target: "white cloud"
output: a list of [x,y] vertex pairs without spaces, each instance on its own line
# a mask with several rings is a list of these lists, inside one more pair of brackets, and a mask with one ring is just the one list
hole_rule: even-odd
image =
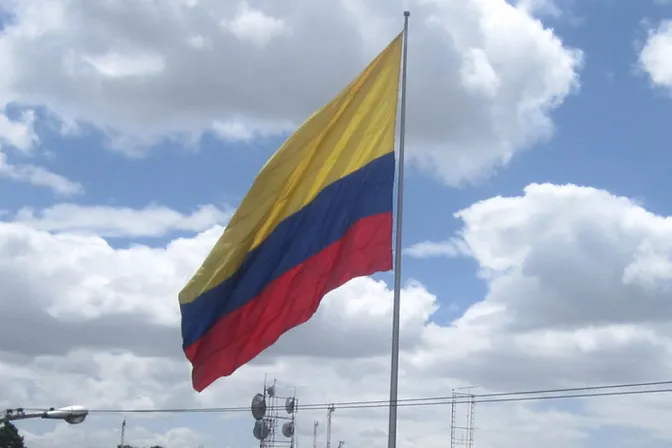
[[4,68],[0,86],[1,104],[42,105],[68,123],[91,123],[109,134],[112,145],[135,154],[163,137],[187,137],[187,141],[214,128],[217,134],[234,139],[283,132],[296,126],[347,83],[401,28],[403,6],[412,9],[409,49],[409,74],[408,117],[409,155],[416,164],[451,184],[481,178],[510,160],[519,151],[546,139],[553,131],[551,114],[577,86],[582,53],[568,47],[532,13],[551,9],[551,2],[520,2],[517,7],[504,0],[448,2],[436,0],[385,1],[369,0],[362,2],[332,0],[309,5],[298,0],[237,2],[167,0],[160,3],[131,1],[109,2],[82,0],[26,0],[6,6],[15,18],[0,37],[0,65]]
[[468,254],[468,248],[464,243],[464,242],[456,238],[453,238],[449,240],[438,242],[428,241],[424,241],[414,244],[411,246],[404,250],[404,254],[414,258],[427,258],[445,256],[450,257],[454,257]]
[[7,156],[0,151],[0,179],[4,178],[10,180],[29,184],[40,187],[46,187],[52,190],[57,194],[63,196],[71,196],[83,193],[84,189],[80,183],[70,180],[65,177],[50,171],[43,167],[31,164],[12,164],[7,161]]
[[672,255],[672,245],[668,242],[672,232],[672,220],[649,212],[628,198],[614,196],[606,191],[572,185],[530,184],[521,197],[496,197],[475,204],[455,214],[465,223],[459,235],[469,252],[478,262],[490,283],[490,294],[485,303],[505,305],[507,315],[516,315],[515,322],[531,328],[554,326],[572,328],[588,323],[645,323],[667,318],[667,305],[666,295],[672,275],[669,265]]
[[[481,268],[481,274],[488,284],[488,293],[485,300],[472,306],[455,324],[459,328],[470,329],[480,335],[482,363],[493,362],[492,356],[508,366],[520,361],[521,353],[536,353],[536,361],[528,366],[531,372],[577,380],[592,377],[618,381],[633,377],[663,375],[668,366],[661,356],[672,348],[670,328],[672,310],[668,299],[672,274],[668,264],[672,257],[672,219],[651,214],[631,200],[587,187],[531,184],[520,197],[496,197],[475,204],[456,214],[465,224],[459,235]],[[507,372],[500,369],[499,381],[502,386],[517,383],[519,365]],[[439,346],[442,339],[439,330],[431,341]],[[646,375],[639,368],[646,364],[651,368]],[[603,353],[598,362],[592,358],[596,352]],[[472,353],[473,363],[481,364]]]
[[[179,310],[176,301],[177,293],[195,271],[221,233],[222,228],[216,226],[194,237],[174,240],[164,248],[137,246],[115,250],[99,237],[64,233],[53,234],[31,228],[21,223],[0,223],[0,251],[6,258],[0,260],[0,275],[6,297],[30,294],[34,302],[0,302],[5,308],[3,316],[22,315],[34,305],[41,312],[35,318],[43,322],[42,326],[58,325],[58,319],[75,320],[98,320],[101,327],[113,323],[105,321],[105,317],[126,315],[136,323],[144,320],[171,327],[173,341],[178,337]],[[354,303],[344,302],[349,296],[337,290],[323,307],[329,318],[319,314],[292,338],[298,338],[293,344],[278,344],[275,350],[281,353],[292,352],[297,355],[318,354],[321,346],[333,346],[336,350],[343,337],[357,340],[367,337],[367,330],[376,329],[381,338],[373,338],[362,349],[374,354],[384,353],[387,345],[387,325],[390,312],[390,293],[384,283],[360,279],[350,283],[349,292],[360,299]],[[410,343],[420,337],[416,333],[434,309],[435,297],[427,293],[421,285],[410,283],[405,291],[413,298],[404,307],[403,325],[410,326],[407,333]],[[113,336],[101,335],[81,342],[108,345],[113,342]],[[60,292],[55,296],[34,286],[45,281]],[[40,353],[54,353],[52,341],[45,340],[45,351]],[[317,335],[306,339],[302,334],[313,328]],[[17,347],[20,353],[35,352],[33,348]],[[162,344],[153,348],[158,353],[167,353]],[[7,325],[1,331],[11,334],[14,330]],[[160,326],[158,336],[164,336],[166,328]],[[76,346],[77,332],[69,336]],[[0,350],[11,350],[11,344],[3,347],[0,343]],[[319,335],[322,328],[330,328],[329,332]],[[127,333],[128,340],[132,340],[136,335]]]
[[533,14],[548,15],[557,17],[557,16],[561,15],[561,9],[554,0],[520,0],[517,2],[517,6]]
[[[387,396],[391,292],[385,283],[368,278],[357,279],[329,295],[312,321],[285,335],[278,344],[230,378],[218,382],[201,394],[193,393],[180,346],[177,292],[203,259],[222,229],[214,228],[192,237],[177,239],[162,247],[113,248],[99,237],[45,232],[17,222],[0,223],[0,380],[7,393],[0,398],[0,407],[81,404],[97,409],[148,407],[245,406],[267,373],[296,386],[303,403],[376,399]],[[629,199],[587,187],[533,184],[519,197],[497,197],[476,203],[456,214],[464,224],[457,236],[479,264],[488,289],[464,314],[450,324],[435,320],[440,300],[417,282],[409,282],[403,290],[402,327],[401,397],[446,396],[451,387],[469,384],[481,385],[479,392],[515,390],[664,379],[671,377],[672,315],[669,300],[672,220],[649,212]],[[650,416],[670,412],[669,399],[649,398],[577,402],[571,407],[524,404],[477,405],[477,444],[487,448],[530,447],[564,448],[606,444],[602,431],[617,423],[627,438],[659,448],[672,441],[670,430]],[[219,416],[129,417],[138,428],[137,439],[177,446],[199,440],[225,440],[233,448],[252,444],[248,414]],[[35,427],[26,428],[34,447],[60,446],[70,441],[85,448],[112,440],[122,416],[92,415],[85,424],[66,431]],[[400,408],[400,446],[443,446],[446,437],[435,428],[447,428],[448,408]],[[338,410],[335,416],[334,436],[350,443],[377,447],[385,445],[386,410]],[[324,419],[322,410],[301,412],[302,443],[308,443],[314,419]],[[184,443],[170,437],[172,427],[183,427]]]
[[[78,319],[85,318],[99,318],[105,314],[126,313],[137,313],[152,322],[174,324],[179,321],[179,312],[173,298],[209,251],[221,232],[222,227],[214,227],[195,238],[173,240],[166,248],[159,249],[137,246],[115,250],[102,238],[95,236],[64,234],[53,235],[44,231],[34,230],[25,225],[13,223],[0,223],[0,250],[5,256],[0,262],[4,297],[18,296],[29,294],[38,302],[20,302],[4,301],[0,304],[21,310],[23,306],[39,303],[41,318],[62,317]],[[48,281],[59,293],[52,297],[52,292],[36,286],[43,281]],[[151,288],[147,289],[146,279],[150,282]]]
[[[54,430],[41,435],[33,434],[29,432],[24,433],[26,444],[31,447],[40,448],[69,448],[73,446],[82,447],[91,447],[118,446],[120,439],[120,430],[105,429],[97,431],[82,431],[81,427],[71,427],[63,424],[57,426]],[[207,442],[214,442],[206,439],[201,435],[188,428],[173,428],[160,435],[141,426],[130,426],[126,432],[125,441],[132,444],[132,446],[148,447],[156,445],[173,448],[192,448],[202,446],[206,446]]]
[[11,120],[4,114],[0,113],[0,143],[4,143],[24,151],[29,151],[38,140],[33,128],[35,119],[34,111],[24,111],[19,120]]
[[640,66],[648,75],[654,84],[663,87],[672,88],[672,61],[669,56],[672,51],[672,21],[666,20],[661,22],[657,28],[649,30],[649,35],[647,41],[640,54],[639,59]]
[[149,77],[161,74],[165,67],[165,62],[161,56],[153,53],[139,54],[134,54],[131,50],[123,52],[110,52],[97,56],[84,57],[84,60],[90,64],[98,73],[104,77],[113,78],[136,77]]
[[47,231],[89,233],[106,237],[159,237],[174,231],[199,232],[210,229],[214,226],[226,224],[231,216],[232,210],[223,210],[213,205],[203,205],[190,214],[184,214],[164,206],[151,205],[141,209],[134,209],[126,207],[96,206],[86,206],[66,203],[52,206],[48,208],[36,211],[30,208],[22,208],[11,219],[34,228]]
[[252,8],[244,1],[239,3],[237,15],[231,20],[223,20],[222,25],[235,36],[240,40],[249,42],[259,47],[263,47],[282,34],[288,32],[288,27],[284,21],[267,15],[263,11]]
[[[4,179],[28,184],[39,187],[45,187],[51,189],[57,194],[63,196],[71,196],[83,193],[83,188],[81,184],[70,180],[43,167],[34,164],[26,163],[13,164],[9,162],[7,156],[8,150],[18,151],[25,156],[30,156],[39,140],[34,128],[36,118],[34,111],[27,109],[23,111],[18,119],[11,120],[2,112],[5,105],[0,103],[0,180]],[[0,90],[0,100],[2,100],[1,89]]]

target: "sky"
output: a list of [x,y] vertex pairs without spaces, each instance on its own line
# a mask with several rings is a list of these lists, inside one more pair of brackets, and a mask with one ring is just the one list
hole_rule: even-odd
[[[411,11],[408,46],[407,120],[400,381],[399,397],[446,396],[454,387],[475,386],[475,394],[672,380],[672,233],[670,125],[672,101],[672,2],[665,0],[248,0],[0,0],[0,408],[41,408],[79,404],[93,411],[81,426],[42,420],[17,422],[30,448],[103,447],[119,444],[121,421],[127,420],[126,442],[135,446],[244,448],[255,446],[249,412],[220,413],[132,414],[131,409],[246,407],[268,378],[276,378],[285,395],[294,390],[303,404],[384,399],[388,396],[392,284],[391,272],[355,279],[326,296],[313,320],[293,330],[253,362],[199,394],[191,388],[190,367],[182,353],[177,295],[217,240],[263,164],[302,121],[346,86],[401,30],[405,8]],[[476,405],[476,448],[520,448],[665,447],[672,441],[672,430],[661,416],[672,411],[672,396],[656,395]],[[399,408],[399,448],[448,446],[449,406]],[[386,447],[387,414],[383,409],[337,409],[333,419],[333,437],[349,446]],[[305,410],[298,413],[299,444],[311,444],[314,420],[320,421],[319,444],[325,443],[325,410]]]

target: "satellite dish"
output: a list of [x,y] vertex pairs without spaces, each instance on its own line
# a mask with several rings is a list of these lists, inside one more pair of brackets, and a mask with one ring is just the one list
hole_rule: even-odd
[[273,386],[268,386],[266,390],[267,393],[269,397],[274,397],[275,395],[275,387]]
[[293,436],[294,435],[295,427],[293,422],[287,422],[283,424],[282,429],[282,433],[285,437],[289,438]]
[[263,419],[266,413],[267,408],[264,396],[261,394],[256,394],[253,398],[251,404],[251,412],[255,420],[259,421]]
[[270,433],[270,429],[266,421],[256,421],[253,428],[253,433],[254,437],[258,440],[263,440],[268,437]]
[[285,408],[287,413],[289,414],[293,414],[295,410],[296,406],[296,402],[295,398],[291,397],[290,397],[286,399]]

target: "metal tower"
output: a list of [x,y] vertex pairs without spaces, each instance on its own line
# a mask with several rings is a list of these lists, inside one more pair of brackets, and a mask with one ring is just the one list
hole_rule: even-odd
[[[452,392],[451,413],[450,436],[450,448],[464,447],[467,448],[473,448],[475,427],[474,426],[475,404],[475,395],[469,393],[457,392],[454,388]],[[466,404],[466,413],[464,423],[457,423],[457,408]],[[471,387],[465,389],[469,390]]]
[[474,419],[475,415],[475,407],[476,401],[474,395],[469,395],[468,403],[467,418],[467,426],[468,430],[467,437],[467,448],[473,448],[474,441],[475,423]]
[[331,437],[332,419],[332,415],[335,411],[335,407],[333,404],[329,404],[327,411],[327,429],[326,448],[331,448]]
[[454,389],[452,391],[451,412],[450,435],[450,448],[455,448],[456,430],[456,393]]
[[270,410],[266,417],[266,421],[269,427],[269,436],[260,441],[260,448],[271,448],[275,446],[275,439],[278,421],[277,420],[278,415],[276,394],[275,391],[276,381],[274,378],[272,385],[267,385],[265,378],[264,385],[264,394],[267,400]]
[[[252,400],[251,411],[255,421],[253,429],[253,434],[260,444],[260,448],[274,448],[283,447],[296,448],[298,445],[296,437],[296,415],[298,411],[298,401],[294,387],[291,396],[280,396],[278,392],[278,381],[274,379],[272,385],[268,385],[265,379],[263,392],[255,395]],[[279,411],[284,407],[284,412]],[[280,404],[284,400],[284,405]]]

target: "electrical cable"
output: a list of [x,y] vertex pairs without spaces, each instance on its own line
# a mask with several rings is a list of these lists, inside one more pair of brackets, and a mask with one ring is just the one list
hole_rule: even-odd
[[[672,388],[624,391],[620,390],[607,391],[611,389],[631,389],[636,388],[672,385],[672,381],[660,381],[656,382],[633,383],[554,389],[542,389],[499,393],[477,394],[465,394],[456,400],[451,396],[441,396],[401,399],[396,402],[398,407],[448,405],[474,402],[479,403],[515,402],[564,399],[655,394],[672,392]],[[249,406],[232,407],[147,409],[91,409],[88,413],[106,414],[129,413],[227,413],[238,412],[249,412]],[[321,403],[298,405],[298,410],[326,410],[331,403],[339,409],[361,409],[384,408],[389,407],[389,400],[369,400],[367,401],[346,401],[330,403]],[[270,407],[266,410],[276,410]]]

